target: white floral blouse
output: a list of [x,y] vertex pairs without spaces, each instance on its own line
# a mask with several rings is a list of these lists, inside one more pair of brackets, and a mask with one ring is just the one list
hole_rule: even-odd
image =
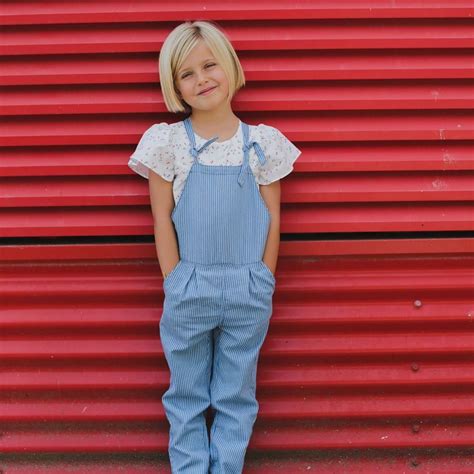
[[[169,124],[164,122],[154,124],[144,132],[134,152],[130,157],[128,164],[129,168],[146,179],[149,177],[149,170],[152,170],[168,181],[173,182],[173,192],[175,203],[179,200],[187,177],[193,162],[193,158],[189,151],[190,144],[183,121]],[[258,142],[263,151],[266,159],[264,166],[260,164],[254,148],[250,148],[249,159],[250,167],[258,184],[269,184],[286,176],[293,170],[293,164],[302,152],[276,128],[262,123],[257,125],[249,125],[249,139]],[[239,120],[239,127],[234,136],[222,142],[214,141],[198,154],[199,162],[208,165],[238,165],[242,163],[243,157],[243,137],[242,122]],[[208,140],[195,134],[196,146],[200,147]]]

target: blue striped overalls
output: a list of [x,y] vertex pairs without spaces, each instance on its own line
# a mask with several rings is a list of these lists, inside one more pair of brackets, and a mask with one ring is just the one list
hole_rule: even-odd
[[[261,346],[266,336],[272,312],[272,299],[275,287],[275,277],[262,260],[270,224],[270,213],[260,194],[259,189],[249,165],[249,149],[254,146],[261,163],[265,163],[265,157],[258,143],[249,141],[249,127],[241,121],[244,140],[242,165],[204,165],[198,161],[198,154],[218,137],[209,140],[198,150],[191,123],[188,117],[184,122],[191,145],[190,151],[194,160],[181,195],[171,215],[177,234],[180,260],[163,282],[165,296],[160,324],[160,338],[171,375],[169,389],[163,394],[162,401],[170,425],[168,450],[173,474],[241,474],[245,455],[259,407],[255,396],[257,363]],[[205,414],[210,405],[216,412],[208,438]]]

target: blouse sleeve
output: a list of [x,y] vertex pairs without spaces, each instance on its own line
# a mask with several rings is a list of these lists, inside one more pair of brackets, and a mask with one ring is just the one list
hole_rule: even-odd
[[257,180],[258,184],[266,185],[278,180],[290,174],[293,169],[293,164],[302,152],[283,134],[277,128],[263,124],[259,124],[258,129],[260,133],[260,144],[265,155],[266,160],[265,164],[259,166],[259,170]]
[[170,141],[170,125],[165,122],[153,125],[145,131],[132,155],[130,156],[128,164],[129,168],[144,178],[149,179],[149,170],[152,170],[168,181],[172,181],[175,175],[174,166],[174,156],[172,152]]

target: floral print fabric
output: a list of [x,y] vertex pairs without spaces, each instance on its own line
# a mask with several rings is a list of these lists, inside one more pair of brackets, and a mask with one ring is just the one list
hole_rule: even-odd
[[[149,170],[153,171],[169,182],[173,181],[173,195],[176,204],[179,200],[187,177],[193,162],[193,158],[189,150],[190,145],[183,121],[169,124],[164,122],[153,125],[144,132],[134,152],[130,157],[128,164],[129,168],[146,179],[149,179]],[[293,164],[302,152],[276,128],[265,124],[249,125],[250,140],[258,142],[265,155],[266,163],[261,166],[253,146],[250,151],[249,158],[250,167],[258,184],[269,184],[288,175],[293,169]],[[199,155],[199,162],[206,165],[241,165],[243,158],[243,141],[242,122],[239,120],[239,127],[236,133],[229,139],[221,142],[215,141],[206,147]],[[208,140],[195,134],[197,149]]]

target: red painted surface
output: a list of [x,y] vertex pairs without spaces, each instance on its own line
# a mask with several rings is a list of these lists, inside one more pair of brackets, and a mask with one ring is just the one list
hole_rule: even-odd
[[473,188],[473,118],[472,3],[462,0],[321,2],[179,2],[180,12],[170,2],[3,2],[2,67],[0,190],[0,471],[7,474],[80,472],[95,473],[169,473],[166,452],[168,428],[160,400],[170,378],[157,332],[163,299],[161,274],[156,257],[147,183],[125,166],[143,131],[154,122],[179,119],[166,113],[158,84],[157,51],[170,28],[187,18],[214,18],[226,29],[242,60],[248,83],[234,100],[234,110],[244,121],[276,125],[304,151],[292,174],[282,182],[282,238],[272,321],[262,352],[258,372],[259,415],[249,449],[245,473],[434,473],[465,474],[474,472],[474,427]]

